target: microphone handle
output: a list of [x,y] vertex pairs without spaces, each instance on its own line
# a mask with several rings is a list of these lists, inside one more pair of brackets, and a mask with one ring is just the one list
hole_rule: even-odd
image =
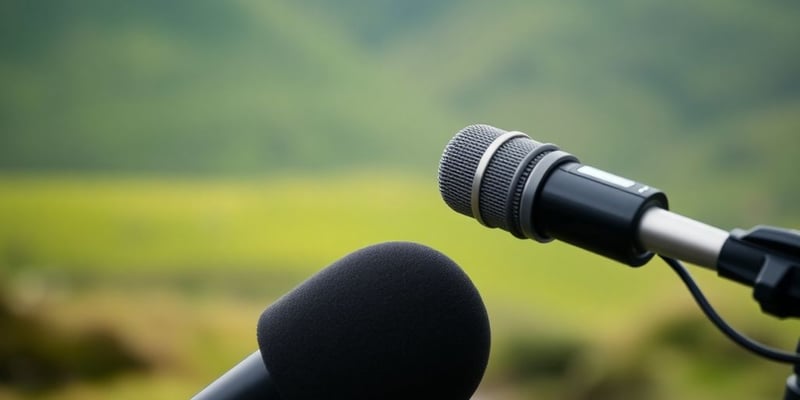
[[645,211],[640,221],[639,230],[639,240],[645,248],[658,254],[685,261],[700,266],[716,270],[719,258],[723,248],[730,236],[726,231],[657,207],[652,207]]
[[264,363],[260,351],[256,351],[250,355],[192,398],[194,400],[280,400],[279,395]]
[[548,236],[570,243],[632,266],[639,266],[647,262],[654,253],[678,259],[713,270],[717,269],[718,258],[730,234],[723,230],[680,215],[667,210],[667,198],[662,192],[648,185],[626,179],[589,166],[574,162],[568,162],[556,167],[534,192],[539,194],[535,202],[527,202],[524,207],[535,209],[536,218],[532,218],[534,231],[538,228]]

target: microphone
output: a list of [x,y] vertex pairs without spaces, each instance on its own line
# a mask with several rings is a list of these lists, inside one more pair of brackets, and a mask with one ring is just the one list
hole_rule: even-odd
[[476,288],[457,264],[441,253],[422,245],[405,242],[389,242],[368,247],[347,255],[313,276],[279,299],[262,313],[257,328],[258,350],[193,398],[197,400],[258,399],[302,400],[321,399],[439,399],[468,400],[478,387],[488,361],[490,342],[489,322],[485,307]]
[[642,266],[658,253],[680,276],[705,314],[725,335],[744,348],[768,359],[794,364],[794,374],[785,382],[785,399],[800,398],[797,376],[800,372],[800,355],[770,348],[753,341],[730,327],[713,309],[682,265],[675,258],[716,270],[718,275],[753,287],[753,296],[764,312],[780,318],[800,317],[800,231],[759,225],[748,231],[734,229],[730,234],[722,230],[668,211],[667,197],[658,189],[581,163],[577,158],[552,144],[536,142],[523,133],[514,131],[509,132],[487,125],[471,125],[458,132],[446,146],[439,165],[439,187],[442,198],[455,211],[474,218],[487,227],[504,229],[517,237],[545,242],[558,239],[632,266]]
[[509,132],[487,125],[471,125],[458,132],[446,146],[439,167],[439,187],[442,198],[453,210],[474,218],[484,225],[505,230],[520,238],[527,238],[542,242],[558,239],[632,266],[642,266],[656,253],[715,269],[721,249],[729,236],[727,232],[668,211],[667,197],[659,189],[580,163],[576,157],[561,150],[553,144],[536,142],[521,132]]

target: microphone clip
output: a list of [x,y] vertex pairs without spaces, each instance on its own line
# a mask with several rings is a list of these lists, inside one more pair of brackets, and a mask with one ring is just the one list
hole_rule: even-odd
[[800,317],[800,232],[792,230],[768,226],[757,226],[747,231],[738,229],[732,230],[730,238],[723,247],[718,263],[718,272],[720,276],[735,280],[753,287],[753,297],[760,305],[763,312],[779,318]]

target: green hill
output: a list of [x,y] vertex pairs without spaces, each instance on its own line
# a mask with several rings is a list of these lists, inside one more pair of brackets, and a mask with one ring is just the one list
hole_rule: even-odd
[[[719,1],[636,2],[450,1],[437,2],[382,0],[373,2],[304,0],[296,2],[131,2],[95,0],[76,4],[37,5],[26,2],[5,2],[0,11],[0,166],[7,170],[70,170],[257,175],[299,170],[310,172],[369,167],[402,168],[433,175],[442,146],[457,129],[476,121],[527,131],[539,140],[555,142],[590,163],[671,190],[684,205],[721,221],[746,213],[754,221],[799,215],[800,194],[793,164],[800,142],[800,49],[795,45],[800,37],[800,7],[791,2]],[[723,196],[730,205],[709,204]]]
[[800,144],[800,50],[795,44],[800,36],[800,8],[795,3],[744,1],[703,1],[639,2],[622,0],[602,2],[472,2],[467,6],[453,8],[425,27],[412,27],[379,55],[389,65],[429,87],[446,109],[470,121],[483,121],[529,133],[540,140],[555,142],[587,162],[659,186],[672,194],[676,207],[688,208],[717,221],[769,221],[780,225],[786,215],[799,215],[800,193],[794,164]]
[[[239,2],[223,3],[208,1],[163,4],[159,2],[96,2],[36,7],[25,3],[6,5],[1,23],[7,30],[2,48],[2,122],[0,142],[0,166],[9,168],[154,171],[163,172],[265,173],[273,169],[303,168],[313,170],[334,166],[381,162],[398,164],[427,159],[433,167],[442,143],[453,129],[442,123],[433,106],[386,73],[339,32],[293,6]],[[422,126],[441,134],[438,141],[426,133],[408,141],[409,134]]]

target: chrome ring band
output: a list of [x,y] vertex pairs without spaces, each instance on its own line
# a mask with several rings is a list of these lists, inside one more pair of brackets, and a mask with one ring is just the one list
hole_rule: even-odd
[[488,227],[481,215],[479,203],[480,194],[480,190],[484,174],[491,160],[497,151],[503,144],[512,139],[519,137],[529,137],[521,132],[514,131],[507,132],[496,138],[487,148],[479,162],[473,179],[471,195],[471,210],[474,218],[481,224]]

